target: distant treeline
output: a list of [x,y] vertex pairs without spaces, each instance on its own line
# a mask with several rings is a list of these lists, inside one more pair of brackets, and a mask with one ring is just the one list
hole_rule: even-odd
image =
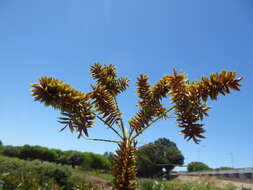
[[0,146],[0,155],[8,156],[9,157],[14,157],[26,160],[40,160],[41,162],[45,161],[63,165],[71,165],[74,169],[74,167],[78,166],[83,169],[87,170],[98,169],[106,170],[110,169],[112,164],[108,156],[87,152],[69,151],[64,151],[57,149],[50,149],[45,147],[37,146],[23,145],[25,146]]
[[190,172],[204,171],[217,170],[215,171],[224,170],[228,170],[233,169],[232,167],[228,167],[224,166],[217,168],[212,168],[210,167],[206,164],[202,162],[192,162],[188,164],[187,171]]

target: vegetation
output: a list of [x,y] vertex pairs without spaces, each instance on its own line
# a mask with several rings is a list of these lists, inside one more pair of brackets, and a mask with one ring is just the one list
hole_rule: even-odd
[[[136,190],[136,155],[137,137],[158,120],[168,118],[168,113],[174,110],[178,125],[182,129],[181,132],[187,140],[191,139],[196,143],[200,143],[200,138],[204,138],[203,133],[205,132],[203,123],[198,122],[208,115],[207,99],[216,100],[219,94],[229,94],[231,90],[239,90],[241,78],[236,78],[236,73],[224,71],[220,73],[211,74],[209,78],[203,76],[201,81],[190,82],[183,73],[177,73],[176,71],[171,75],[166,75],[153,86],[148,83],[148,76],[144,75],[140,75],[137,79],[137,94],[139,98],[138,106],[140,111],[128,122],[129,128],[124,125],[122,114],[119,109],[118,103],[116,98],[121,93],[127,89],[129,81],[124,77],[117,78],[116,68],[112,65],[103,65],[96,63],[90,69],[92,76],[96,83],[92,86],[91,92],[85,93],[78,91],[62,81],[52,78],[46,77],[42,77],[37,84],[32,84],[32,95],[36,101],[42,102],[47,106],[51,106],[59,110],[63,116],[58,119],[64,126],[62,130],[68,127],[72,131],[78,132],[78,137],[84,135],[88,138],[88,129],[94,125],[95,119],[99,119],[113,132],[117,135],[118,140],[102,139],[88,139],[92,140],[109,142],[118,144],[119,148],[116,152],[114,167],[114,188],[118,190]],[[162,103],[162,99],[169,97],[171,97],[171,107],[166,108]]]
[[221,188],[217,187],[211,183],[192,183],[184,184],[176,180],[167,181],[167,182],[160,181],[149,179],[140,179],[138,183],[138,189],[141,190],[236,190],[236,187],[231,184],[226,185],[224,188]]
[[182,165],[184,161],[184,157],[178,149],[175,143],[165,138],[161,138],[152,143],[150,143],[139,148],[137,152],[137,175],[140,177],[152,178],[157,177],[167,177],[168,179],[170,171],[175,168],[174,167],[178,165]]
[[37,146],[23,145],[25,146],[2,146],[0,150],[0,155],[4,155],[5,156],[18,158],[26,160],[37,160],[55,163],[65,165],[71,165],[73,169],[74,168],[77,167],[81,168],[85,170],[100,169],[107,170],[111,169],[112,164],[109,159],[105,156],[97,154],[84,152],[72,151],[62,151],[58,149],[50,149],[45,147]]
[[224,166],[221,167],[216,169],[219,170],[231,170],[235,168]]
[[209,166],[201,162],[190,162],[192,163],[188,164],[187,169],[188,172],[203,171],[213,170],[209,167]]
[[51,163],[46,162],[42,163],[38,161],[26,161],[15,158],[11,158],[2,156],[0,156],[0,190],[32,190],[36,189],[47,190],[95,190],[95,187],[84,179],[84,175],[80,175],[80,173],[73,171],[70,167],[58,165]]

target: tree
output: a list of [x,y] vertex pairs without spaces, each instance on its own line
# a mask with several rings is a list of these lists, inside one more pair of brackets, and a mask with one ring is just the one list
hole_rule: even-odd
[[203,171],[212,170],[209,166],[201,162],[191,162],[189,165],[188,163],[187,170],[189,172]]
[[105,151],[104,156],[107,157],[110,162],[113,163],[113,162],[115,155],[113,152],[106,152]]
[[57,153],[54,151],[44,147],[36,146],[25,145],[22,147],[20,147],[20,158],[25,159],[31,160],[38,159],[42,161],[55,162],[57,161]]
[[161,170],[165,169],[166,173],[166,177],[169,177],[170,172],[175,166],[182,165],[184,161],[184,157],[178,149],[175,143],[170,141],[170,140],[165,138],[161,138],[154,142],[155,143],[150,143],[139,148],[137,152],[137,172],[138,176],[143,177],[161,177],[165,173]]
[[217,170],[233,170],[235,168],[224,166],[222,166],[216,169]]
[[0,141],[0,146],[3,146],[3,144],[1,140]]
[[19,157],[20,155],[20,151],[18,147],[12,146],[3,146],[2,154],[6,156],[13,157]]
[[87,170],[94,169],[92,167],[93,157],[93,153],[90,153],[87,152],[83,153],[83,156],[84,160],[82,164],[82,169]]
[[107,170],[111,168],[111,163],[108,159],[108,158],[102,155],[96,154],[92,154],[92,158],[91,167],[94,169],[103,169]]
[[72,168],[75,168],[75,166],[79,166],[82,165],[82,164],[84,160],[83,156],[82,154],[77,152],[74,152],[70,155],[69,160],[70,165],[71,163]]
[[[136,154],[137,138],[147,129],[159,120],[168,118],[168,113],[174,110],[178,125],[182,129],[181,132],[188,141],[192,139],[195,143],[199,143],[201,138],[204,138],[203,133],[205,132],[203,123],[198,123],[206,116],[209,109],[206,102],[209,97],[212,100],[216,100],[219,94],[228,94],[232,90],[239,90],[241,78],[236,78],[236,73],[232,72],[224,71],[220,73],[211,74],[209,78],[204,77],[199,81],[189,81],[183,73],[178,73],[174,70],[173,75],[166,75],[162,78],[152,87],[148,81],[148,76],[144,75],[140,75],[137,79],[137,94],[139,98],[138,104],[139,110],[135,116],[128,122],[129,128],[124,124],[122,114],[119,109],[117,100],[117,96],[128,88],[129,79],[122,77],[118,78],[115,66],[111,65],[103,65],[96,63],[89,68],[93,78],[96,83],[91,86],[91,91],[87,93],[76,90],[72,86],[54,78],[46,77],[41,77],[38,84],[32,84],[32,95],[36,101],[42,102],[47,106],[51,106],[59,110],[63,116],[58,119],[60,123],[64,124],[62,130],[68,127],[72,131],[78,132],[78,138],[84,135],[88,138],[88,129],[94,125],[95,118],[102,121],[108,129],[112,130],[118,138],[118,140],[90,138],[85,139],[115,143],[119,145],[115,158],[113,173],[115,177],[114,182],[114,188],[118,190],[132,190],[136,189]],[[171,106],[167,108],[162,104],[162,100],[171,96]]]

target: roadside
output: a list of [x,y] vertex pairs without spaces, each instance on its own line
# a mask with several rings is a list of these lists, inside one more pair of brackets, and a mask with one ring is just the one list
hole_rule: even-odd
[[185,176],[181,175],[176,178],[176,179],[184,183],[207,183],[209,182],[214,184],[215,186],[220,187],[224,187],[228,184],[232,184],[237,187],[238,190],[243,190],[243,188],[247,188],[249,190],[253,190],[253,183],[240,182],[229,180],[217,179],[219,178],[213,177],[208,177],[200,176],[202,177],[196,176]]

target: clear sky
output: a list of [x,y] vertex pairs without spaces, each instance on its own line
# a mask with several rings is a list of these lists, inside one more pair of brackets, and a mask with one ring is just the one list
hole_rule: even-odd
[[[192,161],[201,161],[206,163],[211,167],[227,166],[242,167],[253,167],[253,152],[252,148],[253,120],[252,111],[253,75],[253,4],[252,0],[129,0],[27,0],[0,0],[0,84],[1,88],[0,99],[0,139],[7,145],[22,145],[27,144],[44,146],[66,150],[70,149],[100,153],[107,151],[114,151],[116,146],[108,143],[92,142],[76,138],[77,134],[72,135],[69,131],[59,132],[61,125],[55,120],[60,115],[57,111],[33,101],[29,91],[29,84],[36,82],[38,78],[45,75],[55,77],[73,85],[76,88],[88,92],[91,81],[88,69],[93,62],[112,63],[116,65],[120,75],[127,76],[130,80],[131,88],[119,97],[121,107],[126,121],[134,115],[137,110],[136,106],[137,100],[135,90],[136,77],[141,73],[149,75],[152,85],[165,74],[169,74],[175,68],[188,74],[191,80],[200,79],[202,75],[225,70],[236,71],[245,78],[240,92],[235,92],[225,97],[220,97],[217,102],[209,102],[213,108],[210,112],[210,117],[205,120],[206,126],[206,139],[199,145],[184,140],[182,135],[178,134],[179,129],[176,125],[175,120],[160,121],[149,130],[145,132],[140,141],[147,143],[162,137],[168,138],[176,143],[184,155],[186,164]],[[89,131],[91,137],[98,138],[111,138],[115,137],[98,122],[96,127]],[[168,105],[169,99],[163,102]]]

